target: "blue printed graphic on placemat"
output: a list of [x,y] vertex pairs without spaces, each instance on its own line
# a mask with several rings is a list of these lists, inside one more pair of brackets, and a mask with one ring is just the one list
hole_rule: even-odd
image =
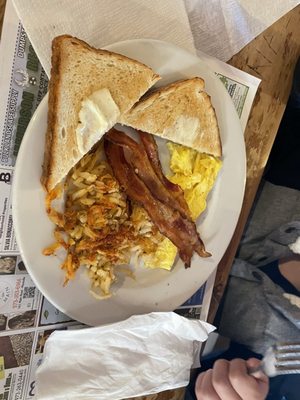
[[202,305],[205,289],[205,283],[203,286],[199,288],[197,292],[195,292],[193,296],[183,304],[182,305],[181,307],[185,307],[196,306]]

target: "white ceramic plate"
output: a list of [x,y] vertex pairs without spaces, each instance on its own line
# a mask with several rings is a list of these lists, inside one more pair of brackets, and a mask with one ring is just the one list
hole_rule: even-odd
[[47,112],[47,96],[41,103],[30,122],[20,148],[15,171],[13,186],[13,216],[17,240],[22,257],[31,276],[38,288],[58,309],[77,320],[90,325],[96,325],[121,320],[133,314],[145,313],[155,311],[173,310],[189,298],[207,279],[217,266],[229,243],[235,228],[242,204],[245,180],[245,151],[243,135],[238,117],[231,100],[221,82],[201,59],[171,44],[159,41],[142,39],[122,42],[111,45],[106,48],[138,60],[150,66],[164,78],[158,84],[163,85],[182,78],[198,76],[204,78],[207,92],[211,95],[212,101],[216,111],[221,134],[223,149],[223,167],[209,200],[207,210],[200,218],[198,229],[207,248],[212,254],[212,258],[204,259],[194,256],[191,269],[184,269],[181,262],[177,263],[173,271],[139,269],[136,274],[136,281],[126,277],[112,298],[100,301],[93,298],[89,293],[89,281],[84,267],[79,271],[75,280],[63,287],[63,273],[59,267],[60,261],[57,257],[44,257],[41,250],[52,242],[54,225],[49,221],[45,211],[45,196],[40,183],[41,167],[43,159]]

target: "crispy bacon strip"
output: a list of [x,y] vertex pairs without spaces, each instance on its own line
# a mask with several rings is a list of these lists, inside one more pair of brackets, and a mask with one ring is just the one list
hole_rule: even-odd
[[112,129],[106,134],[105,138],[113,143],[126,149],[126,155],[128,160],[135,172],[149,189],[153,196],[154,196],[163,203],[168,205],[179,212],[184,218],[190,219],[189,211],[187,213],[187,205],[182,206],[174,196],[173,194],[169,192],[156,174],[149,160],[145,149],[134,140],[122,132],[115,130],[117,129]]
[[154,197],[144,183],[136,174],[132,166],[126,161],[123,148],[114,144],[106,139],[104,142],[104,147],[107,159],[112,168],[115,176],[126,193],[131,199],[142,205],[153,222],[162,234],[170,239],[179,250],[179,256],[183,261],[186,268],[190,267],[191,258],[195,250],[201,257],[207,257],[211,255],[206,251],[203,243],[198,234],[194,223],[182,217],[178,211],[163,203]]
[[160,180],[164,185],[171,195],[174,196],[180,205],[185,211],[185,216],[190,219],[190,212],[186,200],[185,200],[183,191],[180,186],[169,181],[163,173],[161,164],[158,153],[158,149],[156,141],[152,135],[142,131],[138,131],[139,136],[153,168],[156,174]]

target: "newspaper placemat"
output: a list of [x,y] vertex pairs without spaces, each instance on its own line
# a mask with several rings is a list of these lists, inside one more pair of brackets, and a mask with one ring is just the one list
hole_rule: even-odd
[[[16,159],[20,145],[27,126],[35,110],[47,91],[48,79],[14,10],[12,4],[8,1],[6,10],[0,47],[0,86],[1,90],[0,107],[0,399],[31,399],[35,394],[35,370],[41,362],[44,345],[47,338],[55,329],[77,329],[83,326],[62,313],[53,306],[41,294],[33,283],[19,254],[14,233],[11,211],[11,187]],[[202,53],[201,55],[224,84],[232,98],[244,130],[246,125],[252,104],[260,81],[249,75]],[[214,274],[177,312],[189,318],[200,318],[206,321],[214,282]]]

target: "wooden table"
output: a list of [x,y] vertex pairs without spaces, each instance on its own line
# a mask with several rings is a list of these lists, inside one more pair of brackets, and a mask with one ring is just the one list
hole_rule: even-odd
[[[282,117],[285,109],[290,90],[294,66],[300,54],[300,5],[292,10],[266,30],[228,61],[229,64],[260,78],[262,82],[256,96],[247,126],[245,136],[247,159],[247,176],[245,194],[241,214],[235,232],[228,248],[218,267],[215,285],[208,320],[212,322],[223,294],[236,251],[238,246],[251,208]],[[184,396],[184,389],[180,389],[140,398],[140,400],[181,400]],[[0,33],[2,26],[5,0],[0,0]]]

